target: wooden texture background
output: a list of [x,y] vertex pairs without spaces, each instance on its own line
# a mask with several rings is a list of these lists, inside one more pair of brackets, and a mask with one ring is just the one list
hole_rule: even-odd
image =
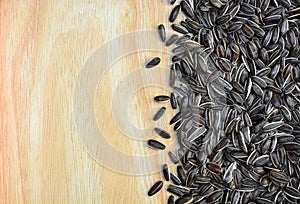
[[[147,191],[152,184],[161,177],[160,173],[139,176],[127,175],[115,172],[98,164],[87,152],[78,139],[73,119],[72,106],[73,93],[77,77],[86,59],[101,45],[123,34],[139,30],[150,29],[156,29],[158,24],[163,23],[169,30],[168,16],[173,6],[162,0],[61,0],[57,1],[39,0],[0,0],[0,61],[1,65],[0,82],[0,185],[0,203],[156,203],[164,203],[168,195],[163,191],[150,199],[146,195]],[[162,66],[167,66],[168,56],[161,53],[149,52],[143,52],[124,57],[113,65],[118,69],[113,69],[105,73],[105,83],[100,83],[95,97],[96,114],[100,127],[104,128],[105,135],[110,135],[106,139],[119,150],[132,154],[150,154],[155,152],[143,144],[123,135],[112,122],[111,111],[105,104],[97,105],[97,100],[110,97],[113,90],[126,74],[141,68],[145,61],[157,55],[163,58]],[[133,123],[140,127],[147,127],[151,122],[149,115],[155,104],[151,98],[157,94],[168,93],[165,89],[158,87],[146,87],[139,90],[134,96],[129,106]],[[167,76],[158,76],[158,80],[167,80]],[[165,117],[169,119],[172,113],[168,112]],[[145,166],[137,166],[137,168],[148,168]]]

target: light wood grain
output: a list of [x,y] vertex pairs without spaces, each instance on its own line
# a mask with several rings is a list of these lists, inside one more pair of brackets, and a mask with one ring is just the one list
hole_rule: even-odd
[[[146,193],[149,188],[156,180],[161,178],[160,173],[139,176],[127,175],[113,171],[100,165],[87,152],[79,141],[73,119],[72,106],[73,95],[76,80],[85,61],[98,47],[120,35],[138,30],[155,29],[158,24],[163,23],[168,27],[167,19],[172,7],[162,0],[98,0],[70,0],[50,1],[28,0],[0,0],[0,52],[1,74],[0,86],[1,92],[0,107],[0,203],[163,203],[167,198],[165,191],[151,198],[146,197]],[[96,102],[110,96],[125,75],[139,68],[146,60],[157,55],[161,56],[164,61],[162,65],[167,66],[168,55],[154,52],[143,52],[124,57],[113,65],[114,69],[107,72],[104,76],[106,83],[99,83],[95,98],[96,116],[107,137],[107,141],[117,149],[130,154],[150,154],[155,152],[148,149],[145,144],[131,139],[118,130],[112,122],[111,111],[105,103],[100,105]],[[154,95],[169,92],[161,87],[148,87],[140,90],[135,94],[129,106],[133,123],[141,128],[148,127],[151,122],[148,115],[156,105],[151,100]],[[166,80],[168,76],[159,76],[157,80]],[[165,117],[169,119],[172,113],[168,112]],[[147,168],[147,164],[140,164],[141,168]]]

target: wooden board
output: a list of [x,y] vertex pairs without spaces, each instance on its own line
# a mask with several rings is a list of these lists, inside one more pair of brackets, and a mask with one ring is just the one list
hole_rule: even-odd
[[[136,175],[125,174],[100,164],[87,150],[80,140],[74,119],[73,100],[77,80],[86,61],[102,45],[124,34],[147,29],[154,29],[162,22],[169,30],[168,16],[172,8],[166,1],[160,0],[70,0],[50,1],[28,0],[0,0],[0,53],[1,73],[0,87],[1,91],[0,106],[0,203],[162,203],[167,200],[168,194],[164,191],[149,199],[146,194],[150,186],[161,177],[160,173]],[[117,150],[132,155],[148,155],[157,153],[148,148],[145,141],[132,138],[121,131],[115,123],[110,105],[114,91],[130,72],[141,70],[146,61],[155,56],[163,57],[161,66],[168,68],[168,55],[159,51],[143,51],[124,56],[113,64],[109,70],[105,72],[96,89],[94,101],[95,107],[95,116],[107,142]],[[152,127],[151,115],[158,105],[151,100],[157,94],[169,94],[165,87],[142,86],[132,97],[128,106],[131,123],[142,129]],[[159,157],[155,164],[142,160],[127,164],[144,172],[153,165],[159,166]],[[134,80],[123,83],[125,90],[147,79],[137,75]],[[157,83],[165,83],[167,77],[163,70],[161,75],[156,76]],[[164,121],[171,119],[170,105],[166,104],[168,110]],[[120,161],[110,155],[105,155],[115,163]],[[165,144],[171,144],[175,140],[169,140]],[[143,39],[137,39],[137,42],[143,43]],[[149,137],[155,137],[153,132]]]

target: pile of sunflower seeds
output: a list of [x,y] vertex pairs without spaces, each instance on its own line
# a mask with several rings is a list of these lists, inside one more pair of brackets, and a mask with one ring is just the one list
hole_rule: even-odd
[[[167,38],[164,25],[158,25],[158,31],[161,39],[167,46],[174,45],[169,83],[173,91],[169,96],[157,96],[154,101],[161,102],[170,101],[172,108],[179,111],[170,121],[170,125],[174,125],[179,147],[177,150],[168,153],[172,162],[177,165],[177,173],[171,173],[169,167],[164,163],[162,170],[164,180],[168,184],[167,191],[172,194],[166,203],[259,203],[263,204],[280,203],[300,203],[300,195],[300,60],[299,40],[300,30],[300,0],[183,0],[177,3],[173,0],[174,7],[169,17],[172,27],[177,33]],[[159,181],[150,188],[148,195],[152,196],[161,190],[164,182]],[[166,145],[154,140],[149,140],[148,145],[157,149],[164,149]],[[170,138],[170,134],[156,127],[155,132],[165,138]],[[163,106],[153,118],[157,121],[167,109]],[[177,17],[181,11],[185,15],[185,19],[176,24]],[[160,60],[156,59],[147,64],[148,68],[157,65]]]

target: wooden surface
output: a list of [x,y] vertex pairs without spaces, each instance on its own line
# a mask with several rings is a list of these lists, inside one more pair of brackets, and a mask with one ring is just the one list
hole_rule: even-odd
[[[156,180],[161,178],[160,173],[136,176],[114,171],[101,165],[89,154],[81,143],[77,133],[73,118],[73,97],[76,81],[84,63],[98,47],[123,34],[146,29],[155,29],[159,23],[164,23],[169,30],[167,19],[172,7],[162,0],[62,0],[58,1],[30,0],[0,0],[0,54],[1,72],[0,89],[1,93],[0,104],[0,203],[163,203],[168,197],[164,190],[150,199],[146,195],[148,189]],[[148,59],[155,56],[160,56],[165,61],[161,64],[167,67],[167,55],[151,51],[136,53],[122,58],[114,64],[112,68],[104,74],[104,81],[99,82],[95,96],[95,112],[97,120],[104,133],[108,142],[117,149],[128,154],[155,154],[154,150],[149,150],[144,141],[137,141],[123,134],[114,124],[109,105],[113,91],[127,74],[141,68]],[[159,106],[150,99],[157,94],[168,93],[166,89],[154,86],[141,88],[132,98],[129,107],[132,123],[141,128],[149,127],[151,123],[149,114],[153,113],[153,108]],[[132,165],[142,169],[154,164],[138,162]],[[167,80],[167,76],[158,76],[157,80]],[[166,119],[170,119],[172,113],[167,111]],[[128,86],[134,85],[134,80]]]

